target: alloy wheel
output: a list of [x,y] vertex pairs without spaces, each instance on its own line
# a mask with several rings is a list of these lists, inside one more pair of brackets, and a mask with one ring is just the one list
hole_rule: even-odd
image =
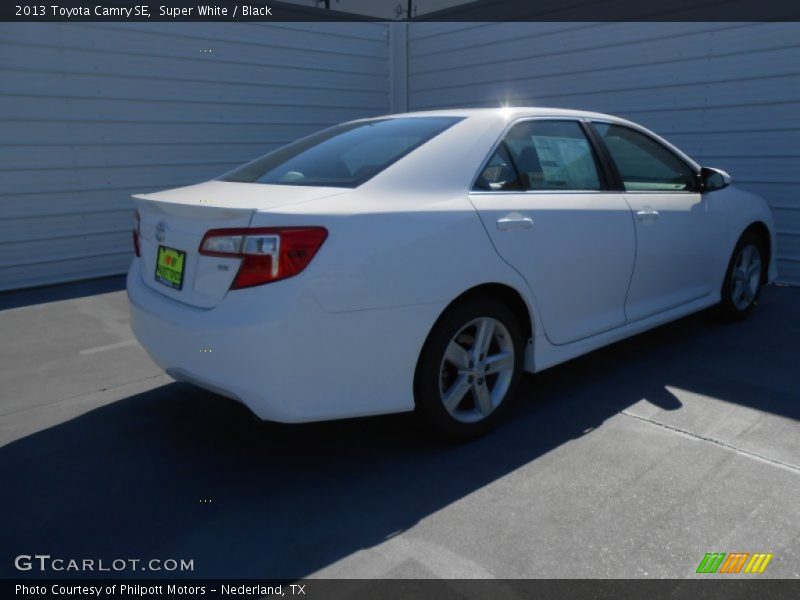
[[440,398],[447,412],[455,419],[461,422],[472,423],[483,420],[493,412],[505,398],[513,377],[515,364],[515,350],[513,340],[505,326],[499,320],[489,317],[483,317],[472,320],[460,329],[447,345],[440,367],[439,380]]
[[741,250],[735,261],[732,275],[731,300],[736,309],[742,311],[747,309],[756,297],[761,283],[762,267],[761,253],[755,244],[747,244]]

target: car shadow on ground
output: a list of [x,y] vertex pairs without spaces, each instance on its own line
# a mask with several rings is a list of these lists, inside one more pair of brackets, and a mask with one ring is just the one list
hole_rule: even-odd
[[[579,438],[643,398],[665,410],[677,410],[682,404],[666,389],[670,385],[798,419],[798,404],[780,394],[756,394],[736,376],[745,364],[769,360],[773,370],[764,376],[796,381],[797,375],[789,356],[782,362],[779,327],[784,327],[792,302],[757,312],[749,322],[722,325],[701,314],[690,317],[523,380],[519,402],[500,428],[483,438],[460,446],[438,443],[426,437],[405,415],[294,426],[259,423],[240,405],[190,386],[174,383],[124,399],[0,448],[0,475],[6,484],[0,507],[9,522],[3,533],[5,550],[12,554],[44,552],[53,556],[111,558],[128,557],[193,558],[196,577],[303,577],[359,550],[377,545],[435,512],[575,438]],[[4,576],[12,576],[11,557],[4,561]]]

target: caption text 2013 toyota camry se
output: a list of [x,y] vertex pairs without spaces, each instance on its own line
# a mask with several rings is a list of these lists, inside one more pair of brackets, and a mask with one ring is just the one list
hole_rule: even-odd
[[713,305],[728,319],[744,318],[754,307],[761,287],[775,276],[773,216],[762,199],[733,187],[726,172],[701,166],[665,140],[631,122],[604,114],[541,108],[501,108],[410,113],[356,121],[332,127],[274,151],[207,183],[136,196],[134,242],[136,253],[127,280],[134,333],[156,362],[172,376],[241,401],[263,420],[299,422],[414,410],[441,435],[460,438],[475,436],[495,424],[509,404],[523,371],[537,372],[620,339]]

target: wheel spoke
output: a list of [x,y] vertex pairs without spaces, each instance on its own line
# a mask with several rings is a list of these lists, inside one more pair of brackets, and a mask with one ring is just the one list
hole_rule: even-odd
[[470,388],[470,384],[466,375],[461,373],[448,390],[444,394],[442,400],[446,409],[451,413],[456,410],[458,406]]
[[732,293],[732,299],[734,304],[738,305],[742,300],[743,293],[745,286],[744,280],[739,280],[735,282],[735,284]]
[[493,404],[491,395],[484,379],[481,383],[476,382],[472,388],[478,410],[485,416],[492,412],[493,408]]
[[752,259],[753,247],[752,245],[747,245],[742,251],[742,268],[746,271],[750,264]]
[[744,300],[748,303],[753,300],[754,296],[753,291],[749,282],[742,284],[742,289],[743,293],[742,296]]
[[514,357],[512,353],[508,352],[504,352],[489,356],[485,362],[487,374],[494,374],[512,369],[514,366]]
[[494,320],[490,318],[481,319],[477,327],[476,335],[474,345],[472,349],[473,356],[476,360],[480,360],[481,355],[485,356],[488,352],[494,332]]
[[761,264],[760,260],[756,258],[756,259],[752,260],[746,272],[746,278],[750,278],[757,274],[760,274],[761,270]]
[[469,368],[470,357],[468,351],[454,341],[451,342],[446,349],[444,359],[449,362],[460,370],[464,370]]

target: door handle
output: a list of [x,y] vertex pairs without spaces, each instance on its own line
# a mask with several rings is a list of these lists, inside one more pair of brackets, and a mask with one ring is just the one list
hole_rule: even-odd
[[533,219],[529,217],[524,217],[520,215],[515,215],[511,216],[505,217],[496,220],[498,230],[505,231],[513,228],[520,229],[528,229],[533,227]]
[[647,206],[642,209],[636,212],[636,217],[638,220],[657,219],[659,216],[659,212],[653,209],[652,207]]

